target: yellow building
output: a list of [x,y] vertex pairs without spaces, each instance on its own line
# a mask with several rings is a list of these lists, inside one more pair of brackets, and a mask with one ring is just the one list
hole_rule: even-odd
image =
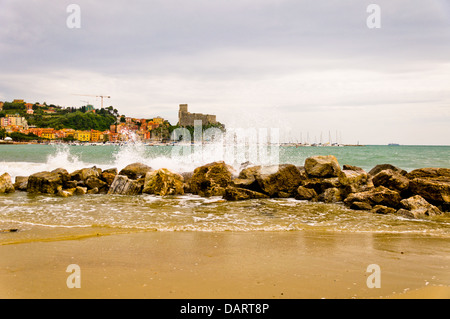
[[42,128],[42,132],[41,136],[42,138],[51,139],[55,139],[55,130],[52,128],[44,128],[43,130]]
[[79,131],[77,130],[74,135],[74,138],[79,141],[84,142],[89,142],[91,139],[91,132],[89,131]]

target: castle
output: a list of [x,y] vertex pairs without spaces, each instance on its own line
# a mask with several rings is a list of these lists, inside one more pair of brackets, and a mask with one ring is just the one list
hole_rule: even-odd
[[216,119],[216,115],[203,114],[199,113],[192,113],[188,112],[188,105],[186,104],[180,104],[179,107],[179,118],[178,125],[183,127],[188,126],[194,126],[194,121],[198,120],[202,120],[202,125],[212,124],[216,124],[217,123]]

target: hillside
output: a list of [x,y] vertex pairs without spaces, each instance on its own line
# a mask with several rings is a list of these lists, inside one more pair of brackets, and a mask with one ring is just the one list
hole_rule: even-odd
[[25,117],[29,125],[44,128],[52,128],[56,129],[71,128],[77,130],[88,130],[92,129],[102,131],[109,129],[110,125],[115,124],[117,112],[112,106],[98,110],[95,113],[86,111],[86,107],[76,108],[64,108],[53,105],[44,105],[37,103],[32,105],[33,114],[27,114],[25,103],[4,102],[3,109],[0,113],[0,117],[17,114],[23,117]]

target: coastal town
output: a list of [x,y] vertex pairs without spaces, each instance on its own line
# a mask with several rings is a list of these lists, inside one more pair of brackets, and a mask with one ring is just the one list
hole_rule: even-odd
[[[170,140],[170,134],[176,127],[193,127],[195,120],[201,120],[203,125],[210,125],[224,128],[223,124],[217,123],[215,115],[188,112],[188,104],[180,104],[178,113],[179,119],[177,125],[173,125],[167,120],[159,116],[151,118],[135,118],[119,114],[117,110],[110,106],[106,108],[96,109],[92,104],[87,104],[78,109],[43,103],[29,103],[21,99],[16,99],[11,102],[0,102],[0,139],[4,143],[12,142],[45,143],[63,142],[75,144],[87,143],[94,144],[115,144],[126,143],[131,140],[146,143],[164,143]],[[48,125],[55,124],[54,128]]]

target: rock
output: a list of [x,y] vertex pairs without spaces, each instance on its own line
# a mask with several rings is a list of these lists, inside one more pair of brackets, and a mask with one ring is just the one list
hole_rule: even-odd
[[90,189],[87,191],[87,194],[98,194],[99,192],[99,188],[97,187]]
[[319,194],[323,193],[326,189],[333,188],[339,188],[341,185],[338,178],[336,177],[332,177],[334,178],[311,178],[304,180],[301,181],[301,186],[303,186],[307,188],[311,188],[315,190],[317,194]]
[[402,175],[406,175],[407,173],[406,171],[393,165],[389,164],[380,164],[378,165],[377,165],[373,168],[370,170],[368,174],[371,176],[374,176],[383,170],[389,169],[396,172],[400,173]]
[[325,190],[322,194],[319,195],[318,200],[321,201],[328,203],[334,203],[342,201],[342,197],[341,190],[337,188],[333,187],[334,188],[329,188]]
[[14,186],[15,190],[26,191],[27,189],[28,180],[28,176],[16,176]]
[[70,180],[71,177],[67,170],[63,168],[58,168],[50,172],[52,173],[56,173],[60,175],[63,185]]
[[383,214],[389,214],[396,213],[396,209],[382,205],[375,205],[371,210],[372,213]]
[[57,193],[57,195],[61,197],[69,197],[74,195],[76,188],[72,188],[68,189],[64,189],[66,190],[60,189]]
[[[68,181],[63,184],[63,187],[67,189],[76,188],[78,186],[78,182],[76,181]],[[84,186],[84,182],[82,182],[83,184]]]
[[268,198],[269,196],[265,194],[247,189],[229,186],[225,188],[225,192],[223,196],[224,199],[231,201],[245,200],[252,199]]
[[365,202],[355,201],[350,203],[349,208],[356,210],[370,210],[372,209],[372,205],[368,202]]
[[[262,190],[257,180],[257,176],[259,179],[261,175],[262,166],[253,166],[251,167],[247,167],[240,171],[240,172],[237,178],[236,178],[231,181],[231,185],[238,188],[243,188],[251,190],[258,192],[262,192]],[[275,169],[274,171],[270,173],[272,173],[276,171]]]
[[401,198],[400,194],[396,191],[391,190],[383,186],[379,186],[371,190],[363,192],[355,193],[350,194],[344,201],[345,204],[351,207],[353,202],[361,202],[366,203],[372,206],[377,205],[381,205],[396,208],[400,205]]
[[118,172],[117,168],[112,168],[104,170],[103,169],[102,176],[105,173],[116,175],[118,174]]
[[225,193],[225,189],[230,183],[232,179],[232,174],[233,170],[232,167],[226,164],[222,161],[207,164],[196,168],[190,181],[189,186],[192,193],[195,194],[206,197],[215,196],[223,196]]
[[77,195],[85,195],[87,192],[87,188],[85,187],[77,186],[75,189],[74,194]]
[[261,167],[259,171],[260,174],[255,175],[256,180],[262,192],[272,197],[278,197],[295,196],[297,192],[297,189],[300,185],[304,177],[296,166],[291,164],[283,164],[279,165]]
[[86,179],[85,184],[88,188],[89,189],[93,189],[97,188],[97,190],[107,186],[107,183],[103,181],[99,178],[97,177],[91,176]]
[[295,195],[295,199],[300,200],[307,200],[316,201],[317,199],[317,195],[316,191],[312,188],[308,188],[303,186],[299,186],[297,189],[297,194]]
[[119,172],[119,175],[124,175],[131,179],[137,180],[137,179],[145,177],[147,172],[153,171],[152,170],[152,168],[142,163],[133,163],[128,165]]
[[346,164],[344,164],[342,169],[344,170],[353,171],[364,171],[363,169],[359,167]]
[[15,188],[12,182],[11,177],[8,173],[5,173],[0,176],[0,193],[11,193],[15,192]]
[[98,178],[100,174],[99,175],[99,171],[95,166],[91,168],[84,168],[76,171],[70,174],[70,180],[75,181],[85,181],[90,177],[96,177]]
[[410,179],[419,178],[437,178],[446,177],[450,178],[450,169],[448,168],[420,168],[422,169],[417,169],[410,172],[406,174],[406,177]]
[[142,190],[143,182],[135,180],[129,179],[127,176],[123,175],[116,175],[116,176],[109,190],[108,189],[108,194],[131,195],[135,195],[140,194]]
[[142,193],[154,194],[162,196],[169,195],[180,195],[184,194],[184,179],[182,175],[173,172],[164,168],[162,168],[155,171],[149,172],[146,175],[143,189]]
[[438,178],[415,178],[410,181],[410,190],[412,194],[420,195],[428,201],[434,204],[439,205],[447,203],[450,203],[450,178],[444,177],[440,177]]
[[316,156],[310,157],[305,160],[305,169],[308,176],[317,177],[337,177],[340,170],[341,170],[338,162],[335,156],[331,155],[326,156]]
[[117,170],[116,169],[116,173],[103,171],[101,177],[101,178],[109,188],[114,180],[114,179],[117,174]]
[[341,170],[338,174],[338,180],[341,185],[342,189],[342,196],[347,197],[349,193],[354,193],[367,191],[373,188],[373,184],[368,175],[364,170],[356,168],[357,169],[348,169],[350,167],[345,165],[343,166],[347,169]]
[[375,187],[380,186],[384,186],[390,189],[399,191],[401,192],[407,190],[409,186],[409,179],[402,175],[397,171],[395,171],[390,169],[386,169],[379,172],[373,176],[372,181]]
[[424,198],[419,195],[415,195],[407,199],[404,199],[400,202],[402,209],[399,209],[398,213],[405,216],[413,218],[422,218],[428,216],[433,216],[442,214],[442,212],[435,206],[426,201]]
[[27,187],[27,192],[32,193],[39,193],[56,194],[62,187],[62,181],[61,176],[59,173],[44,171],[30,175],[28,180]]

